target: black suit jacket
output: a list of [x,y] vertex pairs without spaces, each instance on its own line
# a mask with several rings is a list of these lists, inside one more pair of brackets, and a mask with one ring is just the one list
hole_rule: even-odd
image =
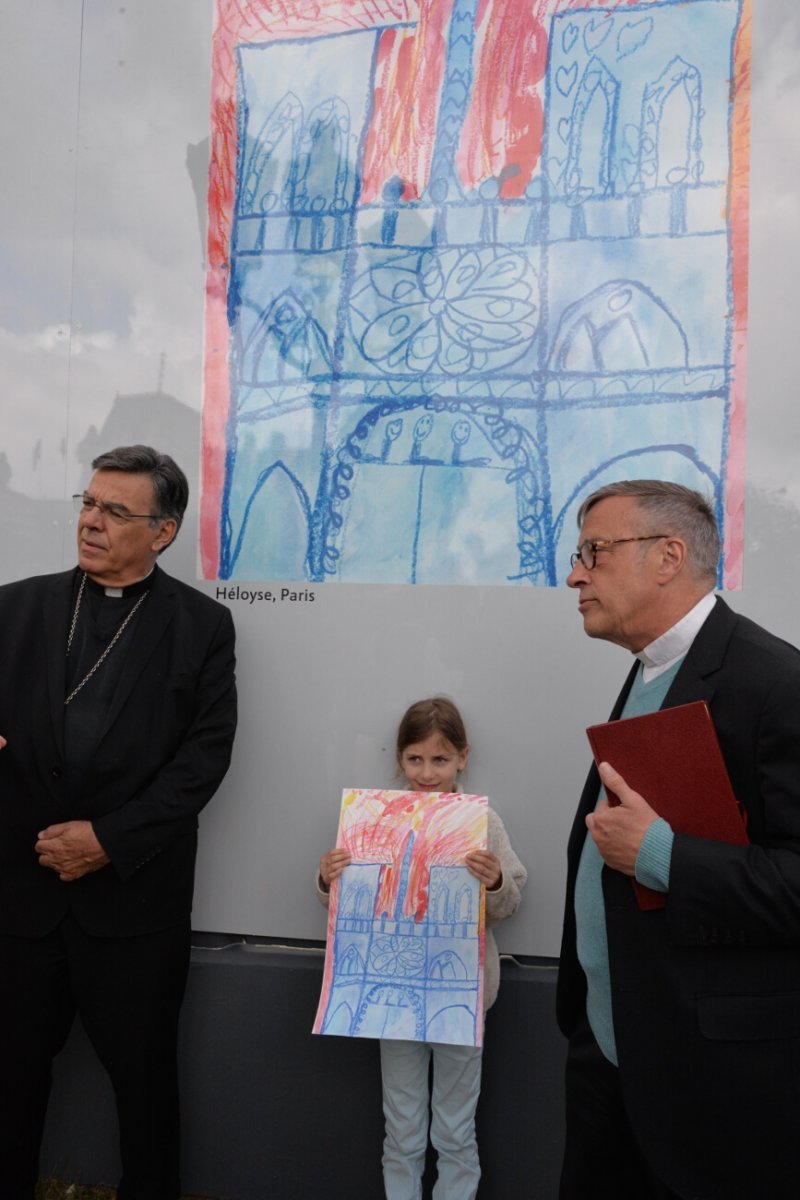
[[[795,1195],[800,1168],[797,1116],[800,1111],[800,652],[735,613],[719,599],[691,647],[665,699],[664,708],[703,699],[709,704],[734,791],[747,811],[751,846],[737,847],[679,834],[675,836],[666,909],[640,912],[628,878],[605,867],[603,873],[615,1036],[626,1109],[649,1161],[678,1196],[746,1200]],[[586,832],[584,821],[598,798],[599,777],[593,767],[586,782],[568,847],[568,884],[558,992],[558,1019],[568,1037],[585,1013],[586,984],[575,949],[574,885]],[[618,718],[633,680],[632,671],[611,715]]]
[[[229,765],[236,720],[233,623],[228,609],[155,567],[149,594],[138,615],[132,643],[121,664],[110,658],[102,668],[120,672],[91,767],[79,796],[67,797],[64,767],[65,658],[68,628],[74,602],[76,571],[32,578],[0,587],[0,731],[9,743],[0,753],[0,932],[39,937],[55,927],[69,908],[86,932],[101,936],[124,936],[163,929],[186,918],[191,910],[198,813],[215,792]],[[34,847],[40,829],[70,819],[89,819],[112,863],[74,882],[62,883],[53,871],[39,866]]]

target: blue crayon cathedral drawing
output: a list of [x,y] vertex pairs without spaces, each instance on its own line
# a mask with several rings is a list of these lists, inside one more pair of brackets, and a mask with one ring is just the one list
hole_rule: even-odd
[[381,864],[350,864],[342,875],[334,941],[334,977],[318,1031],[325,1034],[479,1045],[482,1037],[481,970],[479,933],[481,917],[480,885],[463,866],[430,866],[428,915],[423,922],[401,915],[413,842],[408,845],[394,914],[375,917]]
[[[733,90],[742,0],[691,0],[575,8],[553,1],[542,33],[541,143],[522,177],[516,161],[486,177],[464,157],[484,65],[477,0],[453,0],[443,42],[425,185],[415,192],[376,152],[392,103],[381,83],[388,48],[414,32],[407,21],[312,35],[253,38],[236,46],[238,143],[227,302],[230,392],[219,500],[219,578],[431,584],[556,585],[566,577],[579,502],[594,487],[618,477],[669,477],[711,494],[732,556],[731,490],[739,486],[744,374],[737,358],[736,231],[732,216]],[[359,1001],[351,1019],[368,1019]]]

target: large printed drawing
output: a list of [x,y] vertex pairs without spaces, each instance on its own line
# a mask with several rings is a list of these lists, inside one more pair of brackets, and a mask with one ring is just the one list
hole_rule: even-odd
[[725,543],[724,584],[738,587],[741,575],[747,253],[749,0],[369,0],[218,0],[214,50],[201,547],[208,577],[293,580],[554,585],[567,574],[577,507],[588,491],[613,478],[657,476],[685,482],[713,496]]
[[462,863],[467,852],[487,847],[487,797],[471,795],[346,789],[343,793],[337,845],[349,849],[353,860],[332,887],[328,918],[328,937],[321,995],[313,1033],[482,1045],[483,1029],[484,900],[481,886]]

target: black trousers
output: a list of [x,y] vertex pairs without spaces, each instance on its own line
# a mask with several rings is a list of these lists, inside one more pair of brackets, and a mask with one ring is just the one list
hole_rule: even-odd
[[44,1123],[51,1086],[53,1058],[65,1044],[76,1011],[97,1054],[110,1077],[116,1098],[122,1168],[117,1200],[177,1200],[180,1194],[179,1163],[179,1116],[176,1053],[178,1018],[186,983],[190,948],[189,921],[156,933],[113,939],[91,937],[69,915],[55,931],[38,940],[0,935],[0,1173],[3,1200],[33,1200]]
[[559,1195],[559,1200],[681,1200],[678,1196],[656,1178],[646,1161],[630,1126],[623,1102],[618,1069],[605,1058],[586,1022],[570,1037],[566,1068],[566,1141]]

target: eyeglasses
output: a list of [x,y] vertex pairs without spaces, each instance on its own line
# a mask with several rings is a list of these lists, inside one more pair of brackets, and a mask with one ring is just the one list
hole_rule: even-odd
[[152,521],[161,519],[158,514],[132,514],[122,505],[111,502],[105,502],[98,500],[86,493],[72,495],[72,500],[75,511],[79,513],[87,513],[96,509],[104,516],[118,524],[124,524],[130,521],[142,519]]
[[659,534],[617,539],[591,539],[582,543],[577,552],[572,554],[570,558],[570,566],[574,569],[579,562],[588,570],[592,570],[596,565],[596,559],[597,551],[607,549],[614,545],[639,541],[654,540],[671,536]]

